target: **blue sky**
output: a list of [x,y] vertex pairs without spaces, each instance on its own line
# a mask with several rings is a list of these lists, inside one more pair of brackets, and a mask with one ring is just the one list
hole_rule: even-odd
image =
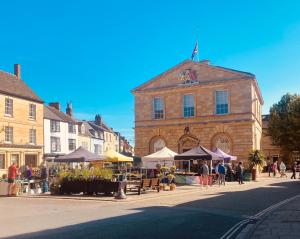
[[134,121],[134,102],[130,90],[178,63],[190,57],[195,43],[198,28],[200,59],[209,59],[212,64],[250,72],[256,75],[265,101],[263,112],[267,113],[271,105],[287,92],[300,93],[300,1],[253,0],[249,1],[228,0],[224,1],[177,0],[151,1],[140,0],[114,1],[53,1],[21,1],[11,0],[1,2],[0,27],[0,69],[12,72],[14,63],[20,63],[22,67],[22,77],[46,102],[60,101],[65,109],[66,102],[72,101],[75,114],[79,119],[92,119],[96,113],[100,113],[108,124],[120,131],[132,141]]

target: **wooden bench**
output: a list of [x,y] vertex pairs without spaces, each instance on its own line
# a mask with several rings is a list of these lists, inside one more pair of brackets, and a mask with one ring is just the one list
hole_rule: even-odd
[[129,188],[128,188],[130,192],[133,188],[136,189],[137,189],[138,195],[140,195],[142,191],[151,190],[156,190],[158,193],[160,190],[160,186],[159,188],[160,180],[159,178],[154,178],[150,179],[143,179],[140,181],[130,182],[129,180],[128,184],[127,184]]

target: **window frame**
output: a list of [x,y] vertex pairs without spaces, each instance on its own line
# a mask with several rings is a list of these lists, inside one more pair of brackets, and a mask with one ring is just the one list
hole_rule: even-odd
[[[158,96],[154,97],[152,99],[152,119],[155,120],[161,120],[165,119],[165,106],[164,97]],[[156,99],[160,99],[162,104],[162,117],[158,118],[156,118],[155,101]],[[156,113],[159,114],[161,113]]]
[[6,167],[6,155],[4,153],[0,153],[0,170],[7,168]]
[[[61,152],[61,146],[60,137],[51,136],[50,139],[50,151],[53,152]],[[53,150],[53,140],[55,140],[56,145],[55,150]]]
[[[5,126],[5,142],[8,143],[12,144],[14,140],[14,138],[13,127],[9,126]],[[7,131],[8,129],[8,133]]]
[[[73,151],[76,150],[76,139],[70,139],[69,137],[68,142],[68,147],[69,151]],[[69,146],[71,146],[72,144],[73,148]]]
[[[185,118],[192,118],[196,116],[196,99],[195,94],[191,93],[186,94],[182,95],[182,116]],[[184,100],[185,96],[192,96],[193,98],[193,111],[193,115],[185,115],[185,104]],[[188,107],[188,108],[192,108],[192,107]]]
[[[56,120],[52,120],[51,118],[50,123],[50,130],[53,134],[54,133],[60,132],[60,121]],[[54,126],[54,127],[51,126],[55,125]]]
[[76,124],[72,123],[68,123],[68,132],[74,134],[76,134]]
[[[36,104],[30,103],[29,104],[29,119],[32,120],[36,120]],[[31,108],[32,107],[34,108]]]
[[29,129],[29,144],[34,145],[36,145],[36,129]]
[[4,111],[4,115],[8,117],[13,117],[14,115],[14,102],[12,98],[6,97],[5,98]]
[[[222,89],[218,90],[215,90],[215,106],[214,104],[215,110],[215,115],[226,115],[230,114],[230,94],[228,89]],[[217,100],[217,92],[226,92],[227,94],[227,112],[225,113],[218,113],[218,109],[217,105],[218,107]],[[223,105],[225,104],[220,104]]]

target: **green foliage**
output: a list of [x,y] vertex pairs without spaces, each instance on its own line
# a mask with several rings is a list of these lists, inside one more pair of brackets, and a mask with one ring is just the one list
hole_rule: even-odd
[[94,178],[99,178],[104,179],[111,180],[113,175],[112,170],[113,169],[101,168],[93,168],[89,169],[77,169],[70,171],[61,171],[59,174],[59,179],[60,181],[66,178],[81,179],[86,180]]
[[280,101],[272,106],[270,110],[270,118],[268,126],[268,135],[271,136],[273,144],[282,147],[283,152],[300,151],[300,143],[299,145],[300,139],[300,95],[294,94],[287,94],[282,97]]
[[261,151],[259,150],[254,150],[249,153],[248,161],[249,159],[250,168],[252,168],[256,166],[263,166],[265,162],[264,156],[263,155]]

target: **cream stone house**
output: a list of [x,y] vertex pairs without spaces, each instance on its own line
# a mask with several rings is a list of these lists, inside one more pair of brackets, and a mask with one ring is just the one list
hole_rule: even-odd
[[218,147],[226,152],[237,156],[239,160],[246,160],[250,149],[261,149],[262,124],[261,111],[263,100],[255,75],[249,73],[212,65],[208,61],[194,62],[190,60],[186,60],[131,91],[135,98],[135,155],[142,157],[158,150],[165,146],[178,153],[186,151],[200,144],[210,149]]
[[16,64],[14,70],[14,74],[2,71],[0,71],[0,175],[7,173],[7,169],[13,162],[17,162],[17,163],[21,169],[26,165],[30,165],[33,167],[39,166],[42,160],[43,152],[43,100],[33,92],[30,88],[21,78],[20,64]]

